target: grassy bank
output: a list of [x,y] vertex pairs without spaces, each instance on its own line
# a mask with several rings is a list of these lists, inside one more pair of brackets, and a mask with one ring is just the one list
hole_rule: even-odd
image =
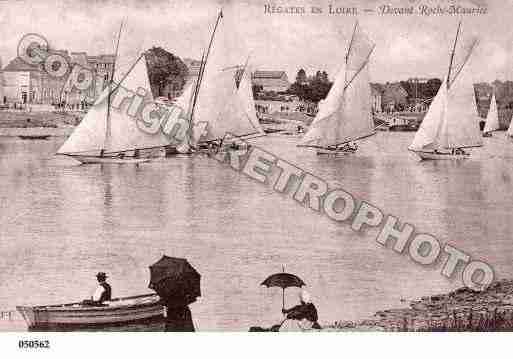
[[493,283],[486,291],[479,292],[466,288],[461,288],[449,293],[425,297],[410,302],[409,308],[405,308],[384,310],[376,313],[373,318],[356,322],[339,321],[328,326],[326,330],[366,330],[393,331],[427,331],[431,332],[440,331],[513,331],[513,280],[503,280]]

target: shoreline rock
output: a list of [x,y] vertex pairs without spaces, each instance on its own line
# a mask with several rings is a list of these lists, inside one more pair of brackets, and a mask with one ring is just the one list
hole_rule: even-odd
[[409,307],[388,309],[376,312],[372,318],[355,322],[345,321],[337,321],[327,326],[325,330],[358,331],[365,329],[375,331],[511,331],[513,327],[513,280],[501,280],[492,284],[485,290],[480,292],[465,288],[460,288],[448,293],[434,295],[410,301]]

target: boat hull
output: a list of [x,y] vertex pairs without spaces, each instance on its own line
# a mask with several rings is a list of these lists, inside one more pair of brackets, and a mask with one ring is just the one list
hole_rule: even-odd
[[95,156],[79,155],[66,155],[84,164],[109,164],[107,163],[116,164],[135,164],[148,162],[152,160],[149,158],[128,158],[106,157]]
[[27,140],[45,140],[49,138],[51,136],[49,135],[20,135],[18,136],[20,139]]
[[343,150],[337,149],[339,150],[323,149],[318,149],[317,151],[317,155],[322,156],[343,156],[353,154],[356,152],[356,149],[347,150]]
[[418,130],[418,128],[417,126],[407,125],[392,125],[388,127],[389,132],[390,131],[395,132],[403,131],[401,132],[414,132]]
[[411,151],[417,154],[421,160],[459,160],[466,159],[470,157],[469,153],[464,154],[460,154],[444,153],[440,152],[434,153],[436,152],[422,151]]
[[165,308],[160,302],[160,296],[153,294],[141,296],[122,298],[107,302],[101,306],[91,306],[78,303],[59,305],[30,307],[26,306],[18,306],[17,309],[23,317],[28,326],[29,330],[68,330],[89,328],[98,330],[106,328],[116,328],[128,326],[135,326],[146,323],[158,323],[164,321],[165,313]]

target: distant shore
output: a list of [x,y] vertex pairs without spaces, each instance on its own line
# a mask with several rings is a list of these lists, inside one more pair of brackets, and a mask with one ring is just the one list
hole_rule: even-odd
[[377,312],[372,318],[355,322],[347,321],[339,321],[325,327],[325,330],[346,331],[360,331],[365,330],[374,331],[513,331],[513,280],[502,280],[494,283],[484,291],[479,292],[466,288],[461,288],[446,294],[435,295],[411,301],[408,308],[390,309]]
[[0,136],[40,135],[61,136],[66,136],[70,134],[75,126],[81,121],[84,113],[74,112],[59,112],[55,111],[51,112],[5,111],[0,111]]

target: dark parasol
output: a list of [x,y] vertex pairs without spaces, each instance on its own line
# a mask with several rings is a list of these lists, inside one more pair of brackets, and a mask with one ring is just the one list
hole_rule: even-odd
[[190,264],[186,259],[164,256],[158,261],[150,266],[150,279],[149,288],[155,290],[160,297],[168,303],[172,303],[178,305],[187,305],[194,302],[197,297],[201,296],[200,283],[201,276]]
[[273,274],[266,278],[261,284],[267,287],[278,287],[282,288],[282,308],[286,307],[285,306],[284,301],[284,292],[286,288],[291,287],[296,287],[300,288],[306,285],[299,277],[293,274],[284,272],[284,268],[282,272]]

